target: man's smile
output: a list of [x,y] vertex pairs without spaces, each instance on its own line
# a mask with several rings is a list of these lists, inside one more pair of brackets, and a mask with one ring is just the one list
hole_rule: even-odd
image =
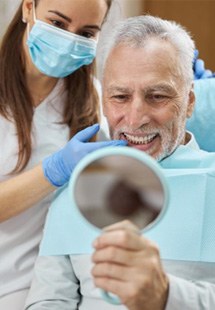
[[143,144],[148,144],[153,141],[158,134],[156,133],[145,135],[147,136],[134,135],[126,133],[122,133],[127,141],[133,144],[138,144],[136,145]]
[[160,144],[160,137],[159,133],[144,134],[134,134],[123,132],[120,135],[120,139],[122,139],[128,141],[128,146],[133,147],[140,150],[145,152],[150,153],[150,155],[155,152]]

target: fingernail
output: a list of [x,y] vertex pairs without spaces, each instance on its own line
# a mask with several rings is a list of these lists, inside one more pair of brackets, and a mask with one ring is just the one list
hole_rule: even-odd
[[119,145],[127,145],[128,143],[128,142],[124,140],[120,140],[116,143]]
[[97,123],[95,124],[93,124],[92,127],[99,127],[101,126]]

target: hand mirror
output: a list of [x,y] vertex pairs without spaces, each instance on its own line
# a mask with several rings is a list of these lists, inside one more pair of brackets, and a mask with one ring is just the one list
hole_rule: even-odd
[[[161,220],[166,210],[169,196],[165,178],[160,167],[154,159],[142,152],[138,150],[126,147],[111,147],[96,151],[90,154],[81,161],[74,172],[75,176],[74,181],[74,200],[80,212],[87,221],[92,225],[100,229],[104,227],[126,219],[137,225],[142,233],[148,230]],[[120,304],[120,300],[107,292],[102,291],[103,298],[114,304]]]

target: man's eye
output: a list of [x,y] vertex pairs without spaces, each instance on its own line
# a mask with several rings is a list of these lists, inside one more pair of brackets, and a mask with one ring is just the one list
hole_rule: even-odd
[[111,95],[111,100],[114,102],[119,103],[123,103],[129,101],[129,98],[131,98],[127,95],[113,95],[112,97]]
[[159,94],[150,94],[152,95],[148,95],[147,98],[149,101],[160,102],[162,102],[168,99],[169,98],[165,95]]
[[167,97],[163,95],[154,95],[154,99],[159,100],[165,99]]
[[128,97],[127,95],[116,95],[112,96],[113,99],[119,101],[125,101],[129,98]]

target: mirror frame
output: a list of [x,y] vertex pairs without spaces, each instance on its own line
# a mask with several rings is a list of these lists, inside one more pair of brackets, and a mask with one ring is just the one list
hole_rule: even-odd
[[149,230],[159,222],[163,217],[166,212],[168,206],[169,198],[169,192],[165,176],[162,172],[162,169],[156,161],[151,157],[142,151],[133,148],[125,147],[108,147],[101,149],[97,150],[89,154],[80,161],[73,171],[69,182],[68,191],[70,198],[71,204],[75,206],[80,214],[85,220],[89,224],[95,229],[101,231],[102,229],[97,227],[86,219],[81,212],[77,204],[75,197],[75,192],[76,182],[79,176],[84,169],[90,164],[96,160],[98,160],[108,156],[119,155],[123,155],[137,160],[147,166],[159,179],[161,183],[164,193],[164,201],[162,210],[158,217],[151,223],[145,228],[140,230],[141,232],[145,232]]

